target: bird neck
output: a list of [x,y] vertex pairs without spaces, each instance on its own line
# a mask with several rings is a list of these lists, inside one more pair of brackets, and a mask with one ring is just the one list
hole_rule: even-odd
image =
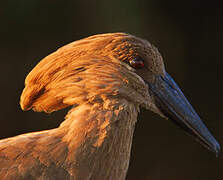
[[70,167],[70,172],[75,174],[76,179],[112,179],[121,180],[125,179],[127,172],[129,163],[134,127],[137,120],[138,106],[130,103],[124,100],[122,102],[114,100],[107,100],[102,103],[86,104],[80,105],[72,109],[68,114],[65,121],[61,124],[60,128],[66,130],[66,134],[62,140],[67,142],[69,151],[67,159],[68,167]]

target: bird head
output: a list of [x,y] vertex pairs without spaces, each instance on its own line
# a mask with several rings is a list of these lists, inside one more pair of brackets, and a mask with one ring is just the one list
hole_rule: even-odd
[[28,75],[25,82],[25,87],[22,94],[20,103],[23,110],[27,110],[31,109],[38,111],[52,112],[70,106],[77,106],[83,103],[94,103],[102,102],[106,107],[106,99],[118,100],[123,99],[138,106],[142,106],[172,121],[192,136],[203,145],[210,150],[218,154],[220,150],[220,146],[203,123],[195,111],[172,78],[165,70],[162,57],[156,48],[147,41],[125,33],[109,33],[105,34],[96,35],[76,41],[65,46],[43,59]]

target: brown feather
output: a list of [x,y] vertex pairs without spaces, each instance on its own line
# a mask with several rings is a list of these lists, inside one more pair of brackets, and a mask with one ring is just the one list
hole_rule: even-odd
[[[23,110],[27,110],[32,109],[36,111],[52,112],[70,106],[74,106],[67,115],[65,120],[57,129],[22,135],[6,139],[0,141],[0,179],[30,179],[52,180],[57,179],[93,180],[104,179],[122,180],[125,179],[129,162],[133,133],[140,104],[152,110],[156,111],[146,85],[140,75],[146,76],[149,82],[154,81],[154,75],[158,74],[163,75],[165,71],[162,58],[156,48],[146,41],[128,34],[122,33],[111,33],[109,34],[96,35],[80,40],[76,41],[65,46],[48,56],[38,63],[34,69],[30,72],[25,81],[25,87],[22,94],[20,103]],[[149,70],[149,72],[142,70],[137,72],[126,63],[137,56],[141,57],[145,60],[145,64]]]

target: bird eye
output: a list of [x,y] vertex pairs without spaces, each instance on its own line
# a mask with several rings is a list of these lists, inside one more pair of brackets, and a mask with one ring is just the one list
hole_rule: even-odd
[[130,60],[129,63],[133,68],[143,68],[144,66],[144,60],[142,59],[137,58]]

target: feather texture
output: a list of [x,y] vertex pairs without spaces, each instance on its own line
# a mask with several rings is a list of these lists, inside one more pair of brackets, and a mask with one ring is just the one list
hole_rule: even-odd
[[[58,180],[62,179],[87,180],[95,180],[102,179],[121,180],[125,179],[129,162],[134,126],[137,120],[137,115],[140,105],[147,107],[154,111],[158,111],[154,105],[153,100],[143,79],[142,76],[146,77],[148,82],[153,82],[155,74],[163,75],[165,71],[162,58],[156,48],[146,41],[124,33],[112,33],[108,34],[97,35],[76,41],[65,46],[48,56],[38,63],[36,67],[30,72],[25,81],[25,87],[22,94],[20,103],[23,110],[45,111],[49,113],[69,106],[73,106],[63,122],[58,128],[40,132],[26,134],[6,139],[0,141],[0,179],[9,180],[21,179]],[[128,64],[130,60],[139,56],[145,60],[146,70],[137,71]]]

